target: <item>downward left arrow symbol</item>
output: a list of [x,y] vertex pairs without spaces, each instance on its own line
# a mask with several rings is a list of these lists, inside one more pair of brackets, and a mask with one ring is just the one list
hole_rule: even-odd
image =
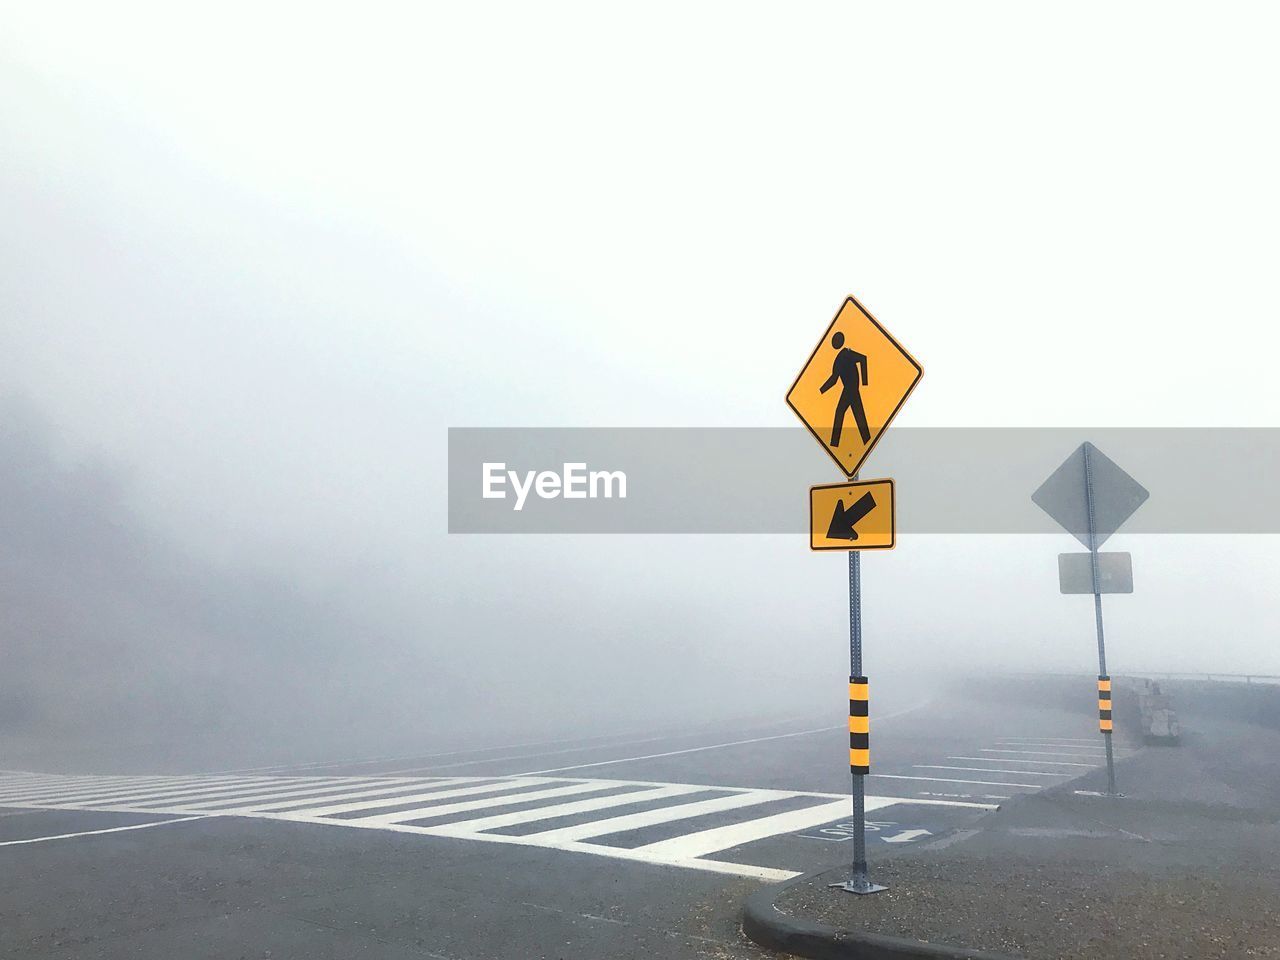
[[838,501],[828,528],[827,539],[835,539],[855,541],[859,538],[854,526],[876,506],[876,501],[871,493],[867,492],[850,507],[846,509],[842,498]]

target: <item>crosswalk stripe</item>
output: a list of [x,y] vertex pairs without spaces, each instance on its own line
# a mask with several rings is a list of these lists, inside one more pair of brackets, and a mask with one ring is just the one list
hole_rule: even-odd
[[386,823],[407,823],[415,820],[441,816],[473,810],[597,791],[608,788],[608,784],[598,783],[580,783],[517,794],[505,794],[501,796],[444,804],[438,804],[376,816],[356,818],[369,822]]
[[75,805],[117,804],[123,802],[142,804],[149,800],[163,802],[176,801],[187,796],[243,790],[263,785],[266,781],[247,781],[213,784],[155,785],[138,790],[120,791],[119,786],[110,791],[68,796],[56,796],[48,801]]
[[191,791],[185,791],[166,797],[143,797],[130,801],[131,805],[147,808],[172,804],[206,803],[215,804],[280,794],[289,791],[305,793],[319,791],[327,787],[341,787],[344,781],[339,778],[325,778],[305,783],[271,780],[265,782]]
[[[91,788],[86,785],[75,788],[69,791],[57,788],[42,790],[25,798],[33,802],[55,802],[105,799],[116,796],[130,796],[150,792],[163,793],[170,787],[175,791],[181,789],[197,789],[202,785],[212,785],[218,782],[200,778],[164,778],[157,780],[125,783],[101,784]],[[246,782],[251,778],[225,778],[220,782],[227,784]]]
[[35,773],[20,776],[14,775],[0,777],[0,786],[12,784],[26,786],[33,786],[46,783],[51,784],[63,783],[96,782],[108,780],[130,780],[135,778],[123,775],[71,775]]
[[370,810],[437,799],[513,790],[555,782],[545,778],[518,778],[509,780],[493,780],[476,785],[372,801],[361,801],[292,811],[298,817],[326,817],[363,810]]
[[725,797],[714,798],[661,808],[579,824],[528,835],[549,844],[582,840],[705,815],[727,811],[792,796],[794,794],[778,791],[754,790],[738,793]]
[[653,801],[699,792],[703,789],[682,785],[664,787],[575,801],[527,810],[450,823],[441,827],[443,831],[464,834],[592,811],[626,804]]
[[[774,835],[808,828],[848,815],[851,810],[851,800],[840,800],[734,824],[694,832],[634,848],[633,850],[658,858],[682,860],[700,857]],[[873,798],[867,798],[866,807],[869,811],[888,804],[873,804]]]
[[0,785],[0,804],[7,803],[19,803],[30,798],[50,794],[59,788],[47,783],[42,783],[38,785],[27,785],[21,788],[15,785],[8,786]]
[[[329,803],[340,800],[346,801],[367,797],[381,798],[398,792],[402,793],[420,789],[430,781],[414,780],[397,785],[381,786],[320,797],[309,800],[296,798],[268,803],[255,803],[251,805],[217,811],[232,815],[253,812],[262,812],[294,808],[305,809],[312,803],[319,800]],[[466,778],[443,778],[430,783],[434,788],[462,782],[466,782]],[[402,796],[393,799],[401,800],[406,799]],[[360,786],[369,786],[367,781]],[[359,808],[359,804],[352,807]]]
[[39,774],[20,774],[8,773],[6,774],[0,774],[0,785],[5,786],[23,784],[44,779],[49,775]]
[[[20,786],[9,786],[0,782],[0,795],[5,799],[23,798],[66,791],[84,790],[88,788],[104,789],[112,784],[129,784],[138,782],[135,778],[125,777],[117,777],[109,778],[92,776],[71,778],[42,777],[34,781],[25,783]],[[152,782],[170,778],[158,778],[149,778]]]
[[[288,804],[325,803],[335,798],[329,794],[338,794],[352,786],[350,781],[334,780],[308,787],[292,787],[285,790],[282,782],[267,790],[256,789],[249,792],[238,791],[234,796],[203,797],[197,800],[185,800],[178,810],[207,810],[215,814],[221,808],[254,809],[259,800],[269,803],[274,800],[288,799]],[[413,783],[404,778],[398,777],[387,783],[384,788],[389,792],[398,787],[407,788],[430,786],[426,782]]]

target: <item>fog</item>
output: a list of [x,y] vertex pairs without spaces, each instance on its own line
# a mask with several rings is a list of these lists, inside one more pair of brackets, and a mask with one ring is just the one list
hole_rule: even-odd
[[[855,292],[925,365],[926,376],[897,423],[921,425],[1276,426],[1280,404],[1272,376],[1277,137],[1262,123],[1274,77],[1263,30],[1233,38],[1258,58],[1214,56],[1197,18],[1161,10],[1159,20],[1098,5],[1068,24],[1013,4],[963,11],[940,3],[923,12],[852,5],[788,25],[742,10],[616,21],[595,7],[503,12],[390,9],[342,19],[310,8],[234,9],[197,23],[160,6],[107,11],[43,5],[5,11],[0,37],[0,305],[0,651],[0,740],[8,757],[229,766],[680,726],[737,718],[842,717],[848,667],[844,556],[811,555],[802,536],[469,536],[446,533],[446,429],[455,426],[778,426],[792,422],[782,395],[844,295]],[[1095,670],[1091,603],[1056,593],[1054,554],[1075,547],[1062,536],[911,536],[864,563],[868,673],[891,678],[894,698],[921,697],[961,673]],[[1275,536],[1120,536],[1107,548],[1133,552],[1138,592],[1106,600],[1112,669],[1280,673],[1273,637],[1280,569]],[[1046,52],[1009,43],[1009,21],[1075,36]],[[815,453],[814,484],[840,479]],[[1151,68],[1136,73],[1126,52],[1137,44]]]

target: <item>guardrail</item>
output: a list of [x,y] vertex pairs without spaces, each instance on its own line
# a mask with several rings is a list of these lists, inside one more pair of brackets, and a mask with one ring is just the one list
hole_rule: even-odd
[[1215,682],[1242,682],[1248,684],[1280,684],[1280,675],[1189,672],[1171,672],[1125,671],[1117,675],[1124,676],[1142,677],[1154,679],[1185,679]]
[[[1180,672],[1160,671],[1121,670],[1112,672],[1111,677],[1122,679],[1144,679],[1193,680],[1213,682],[1234,682],[1255,685],[1280,685],[1280,675],[1224,673],[1220,672]],[[1050,678],[1091,679],[1096,676],[1085,672],[1066,671],[1011,671],[1003,675],[1013,678],[1035,679]]]

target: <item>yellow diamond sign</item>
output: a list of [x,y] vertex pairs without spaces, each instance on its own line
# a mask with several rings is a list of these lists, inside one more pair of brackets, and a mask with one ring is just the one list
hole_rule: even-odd
[[847,298],[788,393],[787,402],[849,478],[854,476],[923,374],[921,366],[856,299]]

